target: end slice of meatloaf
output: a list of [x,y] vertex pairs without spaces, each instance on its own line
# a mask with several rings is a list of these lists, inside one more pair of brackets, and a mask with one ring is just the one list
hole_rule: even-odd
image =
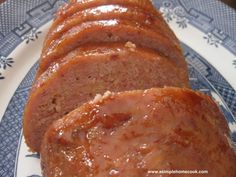
[[73,15],[69,18],[65,19],[62,23],[58,24],[47,36],[45,40],[44,47],[42,54],[46,53],[48,47],[50,47],[50,43],[55,40],[58,40],[64,33],[72,28],[81,24],[84,22],[91,21],[100,20],[123,19],[128,20],[136,22],[141,25],[145,24],[147,26],[151,29],[153,29],[157,32],[161,33],[161,35],[167,37],[169,40],[169,42],[176,43],[177,46],[179,46],[179,43],[172,31],[167,26],[162,18],[153,14],[149,12],[147,12],[140,8],[122,6],[118,5],[102,5],[104,6],[99,6],[79,11]]
[[[66,177],[77,176],[94,176],[98,177],[113,176],[125,177],[128,176],[136,177],[145,176],[163,176],[158,171],[165,170],[208,170],[207,177],[236,177],[236,155],[229,141],[229,130],[222,114],[217,106],[210,97],[187,89],[167,88],[163,89],[153,89],[142,91],[135,91],[119,93],[115,94],[111,93],[107,93],[101,98],[97,98],[92,102],[87,103],[76,109],[61,119],[53,123],[46,133],[42,144],[41,153],[41,164],[44,177],[53,177],[60,172],[60,176]],[[189,174],[182,173],[180,177],[189,177]],[[194,176],[202,176],[202,174],[194,174]],[[166,176],[176,176],[174,173]]]
[[151,48],[155,50],[161,54],[159,55],[164,55],[176,62],[176,64],[181,66],[185,65],[183,56],[182,52],[179,46],[164,36],[161,31],[151,29],[147,26],[141,25],[136,22],[128,20],[124,20],[112,19],[114,20],[109,20],[91,21],[82,23],[81,25],[75,26],[65,33],[64,33],[62,37],[55,40],[48,46],[47,50],[43,54],[41,58],[40,66],[37,75],[39,75],[53,62],[70,51],[78,47],[89,43],[110,42],[125,42],[130,41],[138,46]]
[[119,44],[113,44],[83,47],[76,50],[70,53],[59,63],[53,65],[37,79],[33,87],[26,106],[24,116],[24,133],[26,141],[31,150],[39,152],[42,138],[49,125],[55,120],[60,118],[78,106],[94,97],[98,93],[103,93],[107,90],[116,91],[122,91],[140,89],[145,89],[155,87],[171,86],[182,87],[188,87],[188,77],[186,69],[178,67],[166,58],[151,50],[136,47],[129,42],[129,45]]

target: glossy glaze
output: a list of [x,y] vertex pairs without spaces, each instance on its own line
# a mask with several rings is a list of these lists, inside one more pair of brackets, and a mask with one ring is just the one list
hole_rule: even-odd
[[[236,171],[234,167],[236,163],[236,155],[228,141],[229,131],[226,122],[215,103],[207,96],[186,89],[166,88],[164,89],[153,89],[145,91],[137,91],[115,94],[111,94],[94,102],[88,103],[77,109],[62,119],[54,123],[47,132],[44,141],[41,154],[42,158],[42,166],[45,177],[58,176],[92,176],[96,177],[113,176],[147,177],[152,176],[160,176],[152,172],[160,170],[208,170],[207,177],[235,177]],[[177,175],[162,175],[172,177]],[[182,177],[189,176],[183,174]],[[57,172],[59,168],[60,173]]]
[[177,42],[177,40],[174,34],[170,30],[169,31],[167,26],[164,22],[163,19],[158,16],[155,15],[150,12],[146,12],[141,9],[140,9],[133,7],[124,7],[117,5],[102,5],[104,6],[100,6],[79,11],[73,15],[69,18],[67,18],[56,26],[55,29],[51,29],[47,36],[44,46],[45,46],[42,53],[45,53],[47,46],[54,40],[60,37],[63,33],[67,31],[74,26],[82,23],[88,21],[100,20],[119,19],[124,19],[139,22],[140,24],[144,23],[150,27],[158,32],[159,31],[165,31],[163,35]]
[[[144,0],[84,0],[79,2],[72,1],[61,9],[48,34],[48,39],[53,30],[65,20],[73,19],[74,13],[83,13],[86,17],[83,22],[77,24],[79,20],[72,24],[65,23],[67,30],[47,45],[43,46],[45,50],[42,54],[35,82],[26,106],[24,116],[24,133],[27,145],[34,151],[39,152],[42,138],[49,125],[55,120],[60,118],[78,106],[92,98],[97,93],[102,93],[109,89],[112,91],[122,91],[140,89],[145,89],[153,87],[173,86],[180,87],[188,87],[188,80],[187,65],[180,48],[179,42],[175,37],[172,39],[167,37],[169,33],[173,34],[164,22],[150,1]],[[128,10],[125,18],[109,18],[105,20],[96,20],[103,16],[115,15],[114,9],[118,9],[117,16],[123,16],[120,11],[124,11]],[[154,27],[148,23],[153,21],[158,22],[155,18],[158,19],[162,27],[154,29]],[[89,22],[86,14],[81,11],[90,9],[91,17],[95,19]],[[92,47],[97,51],[95,56],[93,54]],[[96,10],[103,14],[99,17]],[[131,18],[133,12],[135,21]],[[156,18],[150,17],[151,13]],[[132,8],[138,11],[132,11]],[[114,10],[110,10],[113,6]],[[115,46],[117,50],[113,50]]]
[[[133,21],[121,20],[114,19],[112,20],[89,21],[77,26],[75,26],[65,33],[62,37],[55,40],[48,46],[47,50],[44,54],[41,59],[40,65],[40,69],[45,70],[49,65],[47,65],[55,61],[62,56],[80,46],[91,43],[110,42],[124,42],[124,43],[129,41],[133,43],[138,46],[150,48],[155,50],[161,54],[168,57],[175,62],[178,66],[186,68],[186,64],[183,57],[182,52],[175,42],[171,42],[167,37],[163,36],[161,32],[157,32],[149,28],[147,25],[143,24],[143,25]],[[43,72],[41,70],[40,74]]]
[[82,11],[89,8],[97,7],[97,6],[113,4],[115,5],[130,6],[141,8],[145,10],[152,11],[156,11],[153,7],[150,1],[144,0],[78,0],[80,1],[75,0],[71,0],[70,2],[59,8],[55,19],[50,29],[48,34],[49,34],[61,23],[66,19],[69,18],[74,14],[79,11]]
[[[98,20],[105,20],[124,19],[136,24],[134,28],[138,26],[148,26],[149,29],[153,29],[154,32],[159,33],[155,37],[162,36],[157,40],[162,42],[168,49],[168,52],[163,52],[165,55],[169,52],[174,50],[177,55],[179,50],[179,54],[178,61],[181,56],[181,51],[180,47],[179,42],[172,31],[168,27],[168,26],[164,21],[161,16],[149,0],[108,0],[84,0],[82,1],[71,1],[63,7],[59,9],[57,16],[50,29],[46,38],[42,52],[41,57],[39,69],[36,77],[39,77],[48,67],[52,63],[56,60],[60,59],[61,55],[63,55],[64,48],[77,46],[86,42],[90,42],[79,38],[79,41],[77,45],[72,42],[70,43],[64,43],[67,45],[62,47],[63,50],[60,48],[57,56],[49,54],[51,49],[56,47],[58,42],[61,37],[69,35],[66,32],[75,26],[80,24],[84,26],[82,22],[86,22]],[[97,34],[102,33],[101,28],[96,29]],[[123,35],[121,38],[125,40],[125,42],[129,41]],[[174,47],[166,46],[166,44],[174,44]],[[128,34],[136,33],[128,31],[125,32]],[[120,38],[119,34],[117,34],[117,40]],[[107,37],[102,34],[101,35],[103,38]],[[126,31],[126,28],[120,30]],[[81,34],[85,36],[85,30],[83,34]],[[174,59],[176,57],[171,55]],[[97,28],[96,24],[94,28]],[[150,40],[148,43],[152,43]],[[75,39],[78,37],[77,35]],[[162,48],[161,46],[158,48]]]
[[133,48],[128,47],[124,44],[112,44],[110,43],[103,46],[94,45],[93,47],[90,45],[86,47],[75,50],[62,59],[62,62],[51,66],[47,71],[38,78],[34,84],[25,109],[24,118],[24,134],[27,144],[33,150],[39,152],[40,148],[40,144],[43,136],[48,127],[53,121],[58,119],[74,109],[78,106],[91,99],[98,93],[103,93],[108,90],[115,91],[122,91],[138,89],[145,89],[153,87],[173,86],[182,87],[188,87],[188,77],[185,70],[177,66],[164,57],[160,56],[151,50],[137,47]]
[[146,0],[82,0],[76,1],[78,0],[72,0],[67,4],[61,7],[58,11],[57,16],[51,28],[52,29],[60,23],[65,19],[71,16],[75,13],[79,11],[81,11],[85,9],[99,6],[104,5],[108,5],[112,4],[115,5],[130,6],[137,7],[143,9],[147,11],[156,12],[156,10],[153,6],[151,2],[152,1]]

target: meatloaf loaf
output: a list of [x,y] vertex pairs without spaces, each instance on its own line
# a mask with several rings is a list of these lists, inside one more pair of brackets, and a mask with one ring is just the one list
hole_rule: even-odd
[[146,48],[140,48],[131,43],[121,44],[110,44],[89,45],[79,48],[71,52],[60,61],[62,62],[53,65],[37,79],[34,85],[25,108],[24,119],[24,135],[27,143],[31,150],[39,152],[42,138],[49,125],[55,120],[60,118],[83,103],[93,98],[98,93],[103,93],[107,90],[115,91],[122,91],[138,89],[145,89],[155,87],[171,86],[182,87],[188,87],[188,79],[186,71],[176,65],[172,60],[160,55],[154,51]]
[[[71,177],[80,177],[90,176],[103,177],[107,176],[126,177],[130,176],[135,177],[149,177],[153,176],[172,177],[177,176],[186,177],[193,176],[200,177],[204,176],[211,177],[236,177],[236,155],[231,146],[229,139],[229,130],[226,122],[221,112],[211,98],[203,94],[186,89],[168,88],[163,89],[153,89],[142,91],[133,91],[114,94],[108,92],[102,97],[97,96],[92,102],[87,103],[76,109],[61,119],[53,123],[46,133],[42,144],[41,153],[41,164],[44,177],[52,177],[56,176]],[[172,171],[172,170],[187,171],[193,170],[193,174],[184,173],[178,174],[164,174],[160,173],[161,170]],[[197,174],[195,170],[204,170],[205,174]]]

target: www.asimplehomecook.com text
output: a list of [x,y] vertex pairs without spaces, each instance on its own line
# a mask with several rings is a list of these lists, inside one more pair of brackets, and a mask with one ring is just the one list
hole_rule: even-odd
[[168,175],[173,174],[201,174],[205,175],[203,174],[208,174],[208,170],[151,170],[147,172],[150,174],[170,174]]

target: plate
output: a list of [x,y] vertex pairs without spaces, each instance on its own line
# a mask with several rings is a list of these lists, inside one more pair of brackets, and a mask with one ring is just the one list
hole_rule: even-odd
[[[0,5],[0,92],[0,176],[5,177],[41,177],[39,154],[29,153],[22,135],[22,114],[27,97],[33,81],[44,38],[50,26],[53,15],[58,7],[66,2],[66,0],[9,0]],[[212,96],[218,103],[228,122],[231,132],[233,141],[236,142],[236,36],[236,12],[231,8],[216,0],[164,0],[154,0],[154,4],[161,12],[164,18],[176,34],[182,44],[185,56],[189,66],[190,80],[193,89],[198,90]]]

